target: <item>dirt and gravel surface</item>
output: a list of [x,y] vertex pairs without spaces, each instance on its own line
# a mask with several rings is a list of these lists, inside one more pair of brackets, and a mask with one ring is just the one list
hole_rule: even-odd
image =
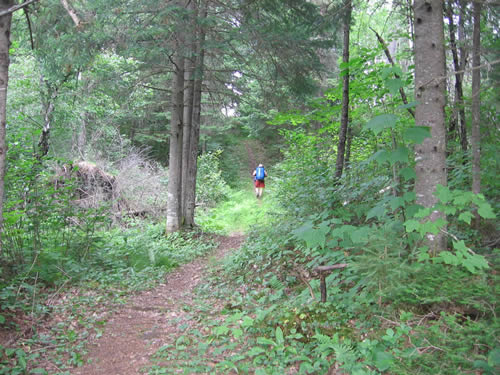
[[189,322],[185,307],[194,304],[195,294],[194,289],[204,281],[204,277],[210,258],[220,259],[233,249],[239,248],[244,238],[241,234],[228,237],[220,237],[220,244],[214,253],[207,257],[202,258],[181,267],[166,276],[166,282],[151,290],[145,291],[131,297],[126,304],[110,317],[102,336],[89,344],[89,352],[86,359],[87,364],[72,371],[72,375],[129,375],[144,374],[144,370],[151,366],[150,358],[161,346],[175,343],[175,338],[182,334],[181,326],[185,327]]

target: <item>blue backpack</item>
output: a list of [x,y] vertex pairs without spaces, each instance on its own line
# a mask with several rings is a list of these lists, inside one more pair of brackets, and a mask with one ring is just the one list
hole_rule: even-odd
[[255,176],[256,180],[264,180],[265,178],[265,171],[264,167],[257,167],[256,170],[256,174]]

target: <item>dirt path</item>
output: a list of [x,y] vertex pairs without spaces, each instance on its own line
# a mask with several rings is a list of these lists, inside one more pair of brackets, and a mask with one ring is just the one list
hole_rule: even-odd
[[[72,371],[72,375],[129,375],[144,374],[144,370],[151,365],[150,358],[161,346],[174,343],[175,338],[182,333],[181,325],[189,324],[189,319],[183,319],[186,315],[186,307],[194,303],[194,288],[203,281],[204,272],[208,264],[209,258],[203,258],[183,266],[166,276],[166,282],[153,290],[146,291],[130,298],[127,304],[114,314],[107,323],[103,336],[91,344],[88,357],[92,362]],[[221,237],[221,243],[213,256],[220,259],[230,251],[239,247],[243,240],[243,236],[236,235],[229,237]]]

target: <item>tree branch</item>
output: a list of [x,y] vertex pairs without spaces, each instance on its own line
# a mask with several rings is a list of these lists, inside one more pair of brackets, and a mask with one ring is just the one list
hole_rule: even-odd
[[[389,50],[387,47],[387,45],[384,40],[377,31],[370,27],[370,28],[375,34],[381,46],[383,47],[385,55],[392,66],[396,66],[393,60]],[[400,95],[404,104],[407,105],[408,101],[405,93],[402,87],[400,88],[399,89]],[[407,108],[407,111],[411,114],[414,119],[415,117],[415,113],[411,108]],[[395,73],[394,74],[397,79],[400,79],[399,75]]]
[[0,17],[10,14],[11,14],[16,11],[26,7],[31,4],[40,0],[28,0],[22,4],[16,5],[8,9],[1,12],[0,13]]
[[80,25],[80,21],[81,22],[76,13],[69,5],[67,0],[61,0],[61,2],[63,6],[68,13],[71,18],[75,24],[76,28],[77,27]]

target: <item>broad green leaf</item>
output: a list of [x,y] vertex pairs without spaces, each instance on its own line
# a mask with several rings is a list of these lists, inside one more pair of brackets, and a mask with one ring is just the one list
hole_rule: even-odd
[[324,247],[326,240],[326,235],[330,230],[329,226],[327,222],[322,222],[315,229],[313,222],[309,221],[297,229],[292,232],[297,239],[302,240],[306,242],[307,247],[314,248],[319,246]]
[[45,369],[41,368],[36,368],[32,370],[30,370],[30,374],[38,374],[47,375],[48,373]]
[[403,134],[403,138],[408,142],[410,142],[418,144],[422,143],[425,139],[426,138],[431,137],[430,127],[421,126],[417,126],[415,127],[411,127],[404,130]]
[[400,207],[403,207],[405,203],[404,199],[401,197],[392,197],[389,201],[389,205],[392,211],[393,211]]
[[404,193],[403,198],[405,202],[411,202],[415,200],[416,198],[416,193],[412,191],[410,192],[408,192]]
[[472,213],[467,211],[466,212],[462,212],[459,216],[458,219],[465,222],[470,225],[471,221],[471,220],[473,217]]
[[414,169],[412,168],[406,167],[408,168],[404,168],[399,171],[399,175],[405,179],[406,181],[417,178],[416,177],[416,174]]
[[242,327],[247,328],[252,326],[255,320],[248,316],[244,316],[241,325]]
[[434,194],[442,203],[446,203],[450,202],[453,198],[453,194],[448,187],[440,185],[437,185],[436,190]]
[[384,205],[378,205],[374,207],[369,211],[368,211],[366,219],[368,220],[372,218],[376,217],[380,219],[381,218],[385,215],[385,208],[382,206]]
[[6,318],[2,315],[0,315],[0,324],[4,324],[6,322]]
[[390,153],[386,150],[379,150],[372,156],[373,160],[380,164],[384,164],[386,162],[390,160]]
[[407,163],[409,159],[408,154],[409,156],[408,148],[404,147],[405,146],[401,146],[394,150],[390,153],[390,155],[389,160],[392,166],[395,162]]
[[408,220],[404,223],[405,229],[406,227],[406,232],[411,232],[416,231],[420,228],[421,224],[419,221],[411,219],[412,220]]
[[381,371],[386,371],[390,368],[394,361],[394,360],[393,356],[389,353],[384,351],[377,351],[374,356],[374,362],[376,367]]
[[368,122],[365,126],[366,129],[371,130],[377,135],[378,134],[385,129],[394,127],[399,117],[393,114],[384,114],[375,117]]
[[468,250],[467,246],[465,244],[464,240],[459,240],[461,241],[455,241],[453,242],[453,246],[455,250],[459,250],[465,252],[469,251]]
[[390,79],[386,80],[386,85],[389,91],[392,95],[398,95],[399,93],[399,89],[405,86],[401,79],[397,78],[393,78],[395,79]]
[[479,205],[478,212],[481,217],[487,219],[492,219],[496,218],[496,216],[493,211],[491,206],[486,202],[484,203]]
[[484,256],[476,254],[472,254],[465,260],[464,260],[463,264],[466,269],[473,274],[477,273],[477,270],[490,268],[489,267],[488,263],[486,260]]

